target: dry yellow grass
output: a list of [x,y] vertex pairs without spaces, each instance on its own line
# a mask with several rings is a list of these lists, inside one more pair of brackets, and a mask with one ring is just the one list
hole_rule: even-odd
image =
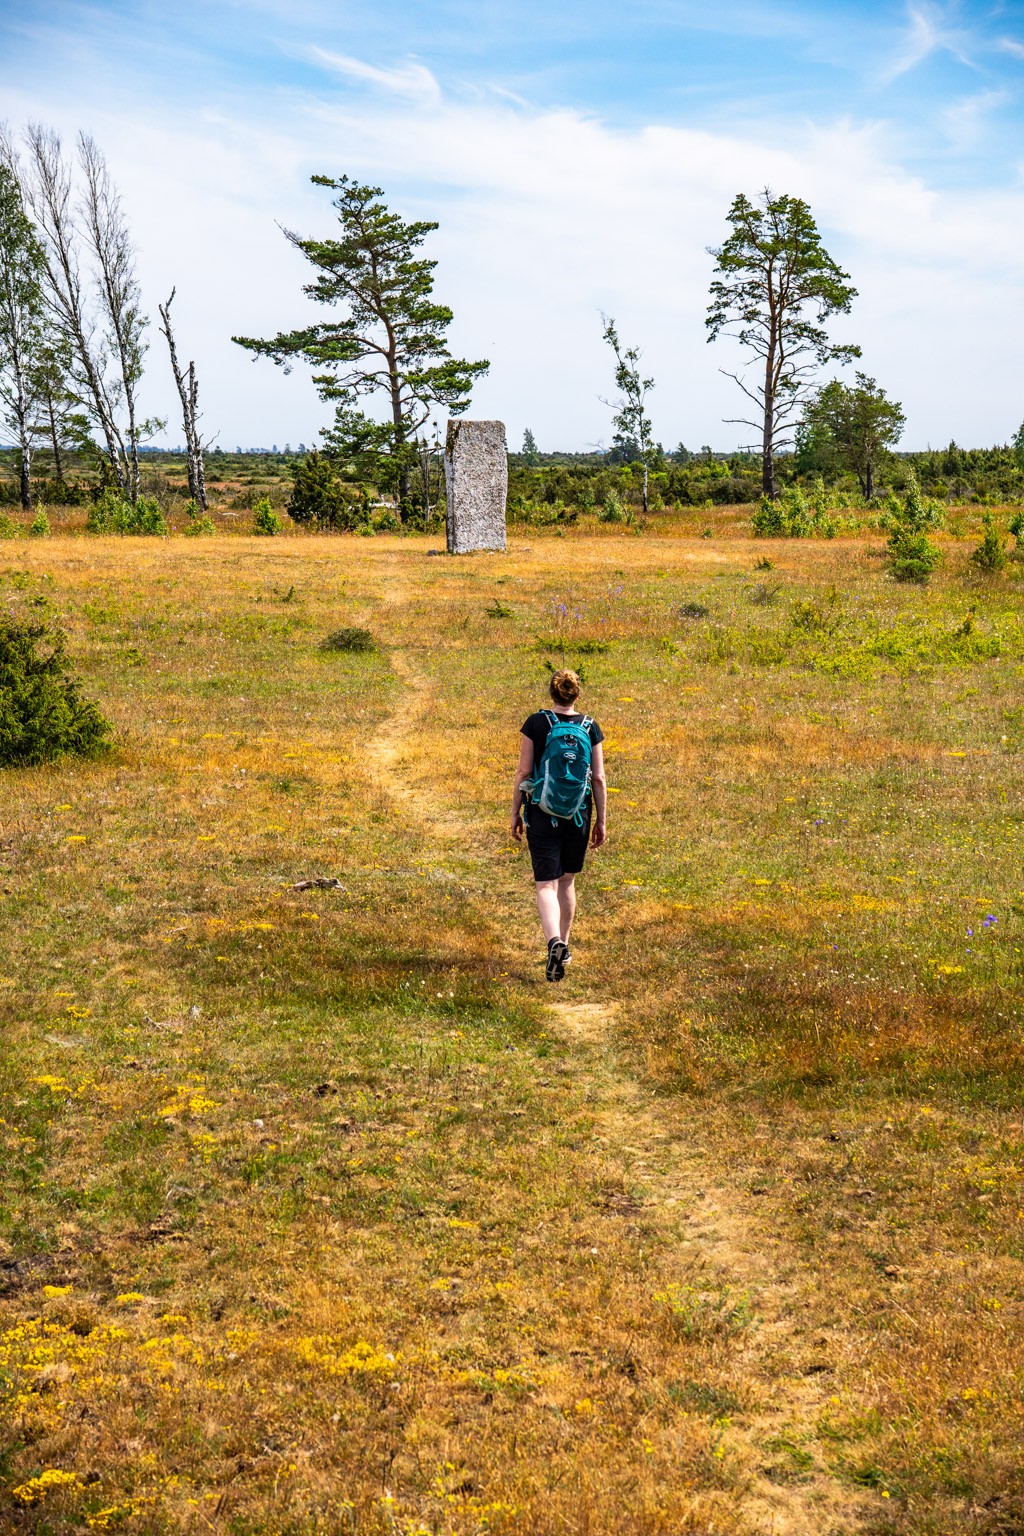
[[[62,615],[82,674],[119,729],[110,761],[4,774],[0,807],[0,1014],[4,1028],[0,1374],[8,1407],[0,1525],[13,1531],[262,1532],[1010,1532],[1021,1525],[1020,1186],[1020,600],[1014,580],[979,583],[954,545],[931,591],[887,585],[870,541],[765,546],[729,539],[516,536],[509,556],[431,561],[423,539],[46,540],[0,550],[0,601]],[[608,734],[612,840],[588,871],[571,975],[549,1008],[524,862],[503,833],[518,731],[562,649],[588,674],[587,702]],[[317,641],[342,625],[366,625],[381,642],[377,654],[321,654]],[[763,549],[776,560],[774,603],[751,602]],[[288,889],[321,874],[341,889]]]

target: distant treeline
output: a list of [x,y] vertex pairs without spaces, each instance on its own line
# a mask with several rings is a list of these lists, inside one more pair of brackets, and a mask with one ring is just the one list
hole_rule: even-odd
[[[809,488],[818,478],[852,504],[881,506],[889,491],[903,491],[913,471],[924,494],[959,504],[991,505],[1024,502],[1024,474],[1011,445],[967,450],[952,442],[944,449],[889,454],[881,464],[873,498],[866,503],[855,475],[834,471],[809,444],[799,452],[776,455],[776,472],[780,488],[797,485]],[[510,501],[519,498],[540,504],[561,503],[584,510],[604,503],[609,490],[614,490],[630,505],[639,505],[642,464],[613,462],[618,450],[610,454],[510,454]],[[698,454],[680,448],[671,454],[660,453],[650,466],[650,507],[654,513],[662,507],[749,504],[759,501],[762,490],[760,455],[742,452],[716,453],[707,448]]]
[[[809,489],[818,479],[841,500],[855,506],[881,505],[890,491],[902,492],[912,470],[923,493],[956,504],[994,505],[1024,503],[1024,475],[1011,445],[966,449],[952,442],[945,449],[890,453],[881,465],[873,499],[865,501],[855,476],[818,463],[812,446],[775,460],[780,487],[799,486]],[[604,507],[610,496],[628,508],[641,505],[642,462],[628,462],[619,448],[606,452],[509,453],[510,515],[537,513],[545,520]],[[755,504],[761,496],[761,457],[745,452],[688,451],[681,446],[671,453],[658,452],[649,469],[650,509]],[[270,482],[283,487],[272,499],[283,506],[287,487],[305,458],[294,453],[240,453],[215,449],[206,456],[210,491],[222,485],[234,505],[249,504],[248,487]],[[70,455],[63,481],[55,479],[46,453],[35,458],[34,494],[39,502],[52,505],[85,505],[101,496],[108,481],[102,460],[93,454]],[[161,495],[167,490],[187,495],[184,456],[179,452],[147,451],[141,475],[146,489]],[[14,506],[20,499],[20,456],[15,449],[0,450],[0,504]],[[437,460],[432,465],[433,500],[443,494]],[[339,478],[356,486],[359,479],[338,465]]]

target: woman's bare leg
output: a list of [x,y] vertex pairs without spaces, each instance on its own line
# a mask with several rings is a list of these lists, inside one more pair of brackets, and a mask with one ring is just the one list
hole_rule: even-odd
[[545,940],[549,941],[560,936],[561,917],[560,880],[536,881],[536,895],[538,911]]
[[568,942],[576,908],[576,897],[573,874],[569,874],[560,878],[557,883],[557,894],[559,913],[559,924],[558,935],[563,941]]

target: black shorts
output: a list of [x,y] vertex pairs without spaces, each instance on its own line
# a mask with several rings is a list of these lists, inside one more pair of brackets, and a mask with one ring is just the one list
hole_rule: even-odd
[[536,805],[524,805],[524,819],[535,881],[549,881],[582,871],[589,839],[591,816],[591,804],[588,800],[584,813],[584,824],[581,829],[574,820],[557,820],[544,813]]

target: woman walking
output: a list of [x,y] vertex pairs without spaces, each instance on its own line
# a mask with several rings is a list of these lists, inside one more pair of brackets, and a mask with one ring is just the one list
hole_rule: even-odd
[[514,784],[510,835],[520,843],[525,827],[532,862],[538,911],[547,947],[546,980],[560,982],[571,959],[568,941],[576,907],[574,880],[583,867],[589,837],[595,850],[606,840],[606,784],[602,749],[603,733],[597,722],[577,711],[576,702],[581,691],[578,674],[568,669],[555,672],[550,681],[551,708],[531,714],[522,727],[521,753]]

